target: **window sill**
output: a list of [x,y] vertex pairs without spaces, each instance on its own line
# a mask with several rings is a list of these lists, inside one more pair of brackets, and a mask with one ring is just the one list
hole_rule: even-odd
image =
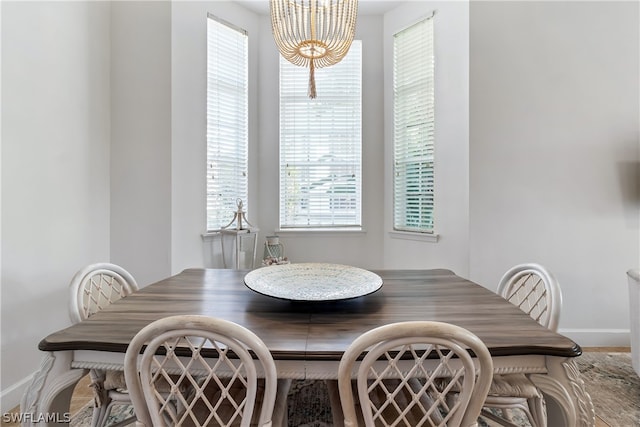
[[220,236],[220,231],[207,231],[209,232],[202,233],[201,236],[202,240],[206,241],[207,240],[213,239],[219,236]]
[[349,234],[366,234],[366,230],[362,228],[290,228],[284,229],[277,229],[273,231],[277,235],[298,236],[296,235],[303,236],[316,235],[327,236],[338,235],[343,236]]
[[410,240],[437,243],[439,239],[439,235],[434,233],[420,233],[416,232],[394,231],[390,231],[389,234],[390,237],[395,239]]

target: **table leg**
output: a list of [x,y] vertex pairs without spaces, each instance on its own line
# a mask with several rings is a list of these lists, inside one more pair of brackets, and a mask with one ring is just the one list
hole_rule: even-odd
[[34,375],[31,382],[22,398],[20,411],[22,418],[22,425],[27,427],[38,426],[68,425],[70,420],[69,405],[74,388],[78,381],[86,374],[88,370],[71,368],[72,352],[67,351],[51,352],[46,353],[40,365],[39,369]]
[[275,404],[272,419],[272,425],[275,427],[287,427],[288,423],[288,394],[291,387],[292,381],[291,379],[278,379],[278,384]]
[[531,379],[537,387],[541,389],[547,398],[547,413],[549,426],[563,425],[581,427],[593,427],[595,423],[595,412],[591,398],[585,389],[585,385],[574,359],[548,356],[546,360],[548,374],[532,374]]

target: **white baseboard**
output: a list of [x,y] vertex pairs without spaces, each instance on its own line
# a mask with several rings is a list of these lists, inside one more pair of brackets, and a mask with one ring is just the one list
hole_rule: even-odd
[[20,405],[21,400],[23,395],[33,376],[33,374],[29,376],[5,389],[0,392],[1,411],[2,415]]
[[565,329],[561,328],[558,332],[563,335],[571,339],[577,343],[582,347],[630,347],[630,329]]

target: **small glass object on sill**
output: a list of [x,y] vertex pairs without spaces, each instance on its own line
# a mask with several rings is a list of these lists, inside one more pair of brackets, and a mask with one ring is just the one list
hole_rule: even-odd
[[253,269],[254,267],[257,250],[257,240],[259,229],[255,227],[247,220],[245,212],[243,210],[243,203],[241,199],[237,199],[237,209],[231,222],[220,230],[222,255],[224,268],[247,269]]
[[289,264],[289,260],[284,254],[284,246],[279,240],[279,236],[267,236],[265,241],[263,257],[262,266]]

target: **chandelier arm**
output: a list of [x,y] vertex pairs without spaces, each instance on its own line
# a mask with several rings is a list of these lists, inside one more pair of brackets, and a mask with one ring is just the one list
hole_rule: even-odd
[[272,26],[272,32],[277,46],[280,51],[283,46],[282,31],[282,27],[275,24],[283,19],[282,18],[281,7],[280,3],[275,0],[270,0],[270,11]]
[[295,29],[292,25],[292,16],[295,12],[295,10],[291,11],[293,5],[289,4],[285,7],[281,2],[282,14],[281,19],[287,23],[284,26],[284,32],[281,26],[279,27],[283,37],[283,41],[288,49],[293,50],[292,42],[295,36],[292,32]]
[[301,42],[310,38],[309,23],[309,19],[306,12],[303,1],[303,5],[297,9],[298,15],[296,22],[298,22],[291,25],[295,26],[296,32],[292,41],[294,44],[293,53],[299,57],[302,64],[303,62],[305,66],[308,65],[308,59],[303,57],[299,55],[299,46]]
[[[344,2],[336,5],[336,22],[343,23],[345,18],[346,10],[348,4],[348,0]],[[337,32],[334,37],[334,40],[342,40],[345,36],[345,31],[348,34],[349,27],[346,25],[341,25],[337,28]]]
[[308,18],[308,14],[306,11],[304,4],[304,0],[303,0],[301,5],[298,9],[298,15],[296,21],[299,25],[297,26],[298,34],[298,41],[307,39],[311,38],[308,30],[309,26]]
[[325,24],[325,33],[327,38],[332,38],[336,28],[337,28],[336,14],[335,13],[336,9],[332,5],[325,10],[324,16]]
[[355,33],[356,18],[357,12],[357,1],[348,1],[344,4],[344,8],[347,9],[346,12],[348,15],[346,26],[345,24],[344,29],[348,34],[343,34],[345,37],[349,36],[352,40]]
[[[354,7],[357,3],[350,1],[346,1],[342,6],[342,13],[347,15],[345,25],[341,28],[342,32],[339,37],[340,39],[344,39],[348,38],[352,40],[355,32],[355,20],[356,12]],[[352,43],[349,41],[349,45]]]
[[303,9],[298,5],[288,1],[286,9],[281,9],[280,17],[282,25],[276,27],[281,29],[279,37],[281,45],[280,50],[284,57],[292,63],[299,66],[306,66],[307,64],[304,58],[297,55],[297,45],[301,38],[300,33],[304,28],[299,24],[303,15]]
[[326,26],[327,24],[327,6],[321,6],[317,13],[317,35],[318,33],[317,40],[323,40],[327,38]]
[[333,47],[335,42],[340,42],[339,35],[340,24],[342,19],[340,11],[342,6],[338,3],[331,5],[330,9],[327,14],[331,22],[331,24],[326,34],[325,33],[325,38],[328,42],[327,44]]
[[[291,24],[291,18],[292,14],[291,9],[291,3],[286,8],[285,4],[276,0],[271,0],[272,29],[273,31],[277,46],[281,52],[286,53],[285,58],[290,57],[291,53],[295,51],[295,47],[291,42],[295,37],[291,30],[293,28]],[[276,22],[288,22],[287,25],[277,25]]]
[[317,0],[309,0],[310,6],[309,22],[310,24],[310,40],[318,40],[317,35],[316,29],[317,19],[318,18],[317,13],[318,13],[317,8]]
[[329,64],[326,65],[332,65],[341,61],[348,51],[352,42],[355,29],[355,15],[352,13],[354,2],[346,1],[338,8],[339,12],[336,22],[341,22],[346,14],[348,19],[346,25],[338,29],[339,33],[333,35],[331,44],[329,48],[334,54]]

